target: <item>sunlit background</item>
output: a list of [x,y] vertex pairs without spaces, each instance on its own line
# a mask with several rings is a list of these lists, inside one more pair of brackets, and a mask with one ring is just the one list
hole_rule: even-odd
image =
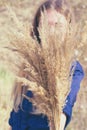
[[[6,30],[12,26],[15,28],[15,26],[13,26],[12,21],[8,16],[8,12],[5,5],[10,4],[13,9],[16,13],[20,21],[25,22],[25,21],[30,22],[32,22],[34,14],[35,14],[36,9],[37,9],[39,4],[45,0],[12,0],[0,0],[0,48],[4,43],[5,45],[8,41],[8,39],[6,36]],[[9,111],[10,113],[12,103],[11,98],[11,92],[13,85],[14,80],[14,76],[13,72],[8,70],[6,66],[5,61],[1,60],[0,61],[0,130],[8,130],[8,123]],[[74,107],[73,112],[72,120],[70,124],[67,129],[68,130],[87,130],[87,86],[85,82],[82,86],[81,84],[81,88],[77,98],[77,101]],[[69,0],[74,10],[76,17],[76,21],[81,24],[81,27],[83,27],[86,22],[87,24],[87,0]],[[85,69],[87,65],[86,59],[87,61],[87,57],[85,57],[85,62],[84,60],[83,65]],[[84,34],[84,38],[86,33],[87,35],[87,33],[86,31]],[[0,53],[2,52],[1,47],[0,49]],[[86,70],[85,73],[87,72]],[[86,49],[85,47],[84,49]]]

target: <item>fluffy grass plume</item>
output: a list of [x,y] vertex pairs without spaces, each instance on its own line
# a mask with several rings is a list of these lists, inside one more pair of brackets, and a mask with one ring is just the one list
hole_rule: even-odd
[[[61,116],[63,105],[64,107],[66,97],[70,89],[70,85],[72,80],[72,75],[74,70],[73,69],[70,77],[69,74],[70,66],[74,56],[74,51],[76,46],[75,42],[73,42],[73,32],[71,25],[69,25],[67,29],[66,38],[62,42],[61,37],[63,32],[60,27],[60,21],[57,25],[56,28],[55,33],[51,35],[50,28],[46,20],[45,19],[46,11],[43,15],[43,20],[41,21],[44,21],[41,27],[38,28],[40,35],[41,40],[41,44],[38,44],[37,40],[31,37],[30,33],[32,28],[29,24],[25,23],[24,25],[18,20],[14,12],[11,9],[11,14],[12,18],[15,23],[15,29],[13,28],[9,29],[8,34],[9,39],[9,43],[8,46],[4,47],[5,50],[4,55],[7,50],[9,55],[13,54],[12,61],[13,66],[14,65],[16,57],[20,57],[18,62],[17,63],[19,64],[20,61],[20,67],[19,65],[15,64],[16,68],[17,66],[19,71],[20,72],[16,73],[16,81],[17,85],[14,89],[15,93],[13,93],[14,95],[14,99],[16,99],[14,107],[15,110],[19,109],[18,108],[18,106],[21,102],[21,96],[26,98],[30,100],[37,109],[38,110],[34,113],[36,114],[41,113],[48,116],[49,124],[49,125],[52,124],[52,130],[59,130],[60,122],[60,114]],[[30,98],[25,95],[26,90],[31,90],[33,93],[33,98]],[[9,56],[6,58],[9,63]],[[26,88],[22,87],[26,85]],[[11,56],[10,58],[10,63],[11,61]],[[11,65],[9,69],[12,67]],[[73,45],[72,47],[72,41]],[[21,94],[22,91],[22,96]]]

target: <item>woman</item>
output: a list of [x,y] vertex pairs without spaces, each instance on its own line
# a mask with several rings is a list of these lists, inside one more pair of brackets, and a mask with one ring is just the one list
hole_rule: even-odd
[[[73,27],[74,23],[74,19],[73,14],[71,10],[67,4],[66,1],[58,0],[55,1],[51,0],[47,0],[46,2],[42,3],[42,4],[37,11],[34,19],[33,28],[33,33],[32,35],[36,36],[37,39],[40,44],[41,44],[41,39],[38,31],[38,27],[42,24],[41,18],[42,20],[41,12],[44,12],[44,8],[45,9],[47,13],[46,16],[47,21],[50,26],[51,33],[54,33],[55,28],[56,30],[55,26],[59,20],[61,24],[62,36],[62,41],[64,41],[66,37],[67,27],[69,24],[67,23],[70,23]],[[42,114],[31,114],[32,111],[33,113],[33,107],[32,103],[27,100],[26,98],[22,98],[19,103],[19,106],[17,111],[15,111],[15,107],[17,102],[14,102],[14,108],[11,113],[10,116],[9,123],[11,127],[9,128],[12,130],[47,130],[51,129],[49,127],[47,116],[43,116]],[[60,130],[64,130],[69,123],[71,119],[72,115],[72,109],[76,100],[77,94],[79,90],[80,86],[80,83],[84,76],[84,73],[82,67],[78,61],[77,61],[72,65],[71,69],[76,65],[72,80],[70,93],[69,93],[67,97],[65,106],[64,107],[62,112],[60,126]],[[32,92],[28,90],[25,94],[31,98],[33,97],[33,93]],[[20,104],[22,104],[22,108],[21,109]]]

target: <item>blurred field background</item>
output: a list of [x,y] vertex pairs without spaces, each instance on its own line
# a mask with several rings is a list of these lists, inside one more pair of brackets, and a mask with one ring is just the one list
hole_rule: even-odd
[[[6,30],[7,30],[11,27],[15,28],[15,25],[14,27],[11,19],[9,19],[9,14],[6,8],[6,4],[10,4],[13,9],[16,13],[20,21],[25,22],[32,22],[34,14],[35,14],[36,9],[37,9],[39,4],[45,0],[12,0],[0,0],[0,47],[5,44],[8,43],[8,39],[6,35]],[[10,113],[12,103],[11,98],[11,92],[13,85],[14,80],[14,76],[13,72],[8,70],[5,64],[5,61],[1,60],[0,61],[0,130],[8,130],[8,123],[9,111]],[[87,88],[86,81],[85,83],[81,85],[81,88],[77,98],[77,101],[74,107],[73,111],[73,115],[72,120],[70,124],[67,129],[68,130],[87,130],[87,93]],[[82,28],[84,24],[87,23],[87,0],[68,0],[70,1],[75,13],[76,17],[76,21],[79,23],[81,23],[81,26]],[[83,63],[84,68],[86,68],[87,64],[87,57],[85,57],[85,61]],[[2,53],[2,51],[0,48],[0,53]],[[84,72],[87,73],[87,70]],[[86,50],[86,48],[83,49]],[[86,33],[87,35],[87,32],[85,32]],[[84,36],[85,38],[85,33]]]

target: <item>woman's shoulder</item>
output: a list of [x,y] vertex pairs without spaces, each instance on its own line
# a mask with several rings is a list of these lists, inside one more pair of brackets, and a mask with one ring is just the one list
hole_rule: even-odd
[[83,67],[82,66],[80,62],[76,60],[76,61],[73,62],[70,70],[70,75],[73,71],[73,78],[76,78],[76,80],[78,76],[79,79],[83,79],[85,74],[84,73]]
[[83,72],[83,68],[81,64],[78,60],[74,60],[76,61],[73,61],[71,67],[71,71],[74,67],[75,70],[79,70]]
[[28,89],[26,93],[24,94],[27,96],[31,98],[33,97],[33,92],[32,91]]
[[28,112],[32,112],[33,108],[31,101],[28,99],[33,97],[33,95],[32,91],[28,90],[27,89],[27,93],[26,91],[24,98],[23,96],[23,99],[21,107],[23,111]]
[[74,67],[75,66],[82,67],[81,63],[77,60],[76,60],[72,61],[72,62],[71,66]]

